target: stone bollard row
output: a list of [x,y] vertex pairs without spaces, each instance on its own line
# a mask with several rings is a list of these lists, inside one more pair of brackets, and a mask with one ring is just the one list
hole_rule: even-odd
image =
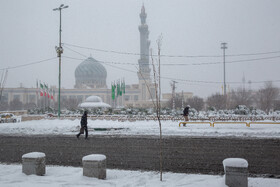
[[[245,159],[239,158],[228,158],[224,160],[223,159],[223,163],[225,175],[225,184],[230,187],[248,187],[248,163]],[[82,157],[83,169],[83,176],[92,177],[100,179],[106,179],[106,156],[101,154],[93,154]],[[45,174],[45,154],[41,152],[33,152],[22,155],[22,172],[28,175],[34,174],[41,176]]]
[[[85,156],[82,158],[83,168],[83,175],[88,177],[92,177],[100,179],[105,179],[106,177],[106,156],[101,154],[93,154]],[[26,174],[26,175],[30,175],[34,174],[40,176],[44,175],[46,173],[45,164],[45,153],[39,152],[33,152],[25,154],[22,157],[22,172]]]
[[90,155],[84,156],[82,160],[83,164],[83,175],[88,177],[92,177],[100,179],[105,179],[106,177],[106,156],[101,154],[92,154]]
[[223,163],[225,175],[225,184],[230,187],[248,187],[248,163],[245,159],[239,158],[228,158],[224,160],[223,159]]
[[45,174],[45,154],[40,152],[33,152],[25,154],[22,157],[22,172],[26,174],[26,175],[30,175],[33,174],[41,176]]

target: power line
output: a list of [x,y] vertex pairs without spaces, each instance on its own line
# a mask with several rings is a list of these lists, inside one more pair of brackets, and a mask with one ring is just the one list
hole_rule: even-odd
[[[167,77],[162,77],[161,75],[161,78],[169,80],[173,80],[182,81],[188,82],[203,83],[207,83],[220,84],[221,82],[204,81],[197,81],[191,80],[179,79]],[[106,65],[110,66],[114,68],[129,72],[133,73],[137,73],[137,71],[130,70],[123,68],[118,67],[110,64],[106,64],[108,63],[102,61],[98,61],[98,62],[103,64]],[[81,59],[69,57],[64,56],[62,57],[78,60],[83,60],[85,59]]]
[[[23,67],[32,65],[37,64],[55,59],[58,57],[54,57],[52,58],[46,59],[29,63],[21,65],[15,66],[10,67],[2,68],[0,70],[10,69],[14,69]],[[270,59],[280,58],[280,56],[274,56],[270,57],[258,58],[242,60],[228,61],[225,63],[234,63],[250,61],[254,61]],[[161,64],[166,66],[171,65],[184,65],[182,66],[191,65],[202,65],[219,64],[223,62],[210,62],[206,63],[198,63],[184,64],[166,63]],[[130,63],[112,62],[107,62],[103,61],[103,64],[104,63],[108,65],[109,63],[114,64],[132,65],[137,65],[137,63]],[[78,54],[79,54],[84,57],[88,57],[87,56],[72,49],[64,46],[66,48]],[[76,60],[86,60],[83,58],[77,58],[65,56],[62,57]],[[267,52],[270,53],[277,53],[275,52]],[[249,55],[251,54],[247,54],[245,55]],[[100,61],[98,62],[102,62],[102,61]],[[263,52],[262,54],[264,54]]]
[[[193,83],[197,83],[216,84],[221,84],[224,82],[206,81],[188,80],[183,79],[179,79],[167,77],[162,77],[161,75],[161,78],[174,81],[175,80],[185,82]],[[112,67],[118,69],[129,72],[133,73],[137,73],[136,71],[130,70],[112,65],[110,64],[119,64],[132,65],[136,66],[138,64],[132,63],[127,63],[113,62],[97,61],[99,62]],[[270,57],[254,59],[250,59],[247,61],[259,60],[268,59],[279,58],[280,56],[275,56],[277,57]],[[84,59],[64,56],[62,57],[76,60],[86,60]],[[263,83],[268,82],[270,81],[251,81],[251,83]],[[224,62],[213,62],[211,63],[202,63],[199,65],[209,64],[213,64],[222,63]],[[238,60],[236,61],[225,62],[227,63],[244,62],[244,60]],[[87,56],[74,50],[70,50],[85,57]],[[240,84],[243,82],[229,82],[227,83],[234,84]],[[270,82],[280,82],[280,80],[274,80]],[[164,65],[176,65],[174,64],[161,64]],[[191,65],[189,64],[180,64],[183,65]],[[70,49],[69,47],[66,48]],[[194,65],[193,63],[192,65]],[[197,63],[196,65],[198,65]],[[136,68],[137,70],[137,67]]]
[[[182,82],[195,83],[215,84],[222,84],[223,82],[212,81],[208,81],[190,80],[174,78],[169,77],[161,76],[161,78],[169,80],[174,80]],[[1,70],[12,69],[19,68],[32,65],[41,63],[49,61],[58,58],[56,57],[52,58],[51,58],[34,62],[25,64],[22,65],[5,68],[0,69]],[[98,61],[99,62],[114,68],[118,69],[132,73],[138,73],[135,71],[131,70],[115,66],[110,64],[110,62],[106,62]],[[269,80],[267,81],[253,81],[250,83],[256,84],[268,82],[280,82],[280,80]],[[63,56],[61,57],[77,60],[86,60],[83,58],[75,58],[71,57]],[[229,82],[227,83],[234,84],[240,84],[243,82]],[[135,64],[134,64],[132,65],[137,65]]]
[[48,61],[58,58],[56,57],[52,58],[51,58],[43,60],[38,61],[25,64],[16,66],[9,67],[0,69],[1,70],[3,70],[8,69],[6,70],[10,69],[14,69],[23,67],[32,65],[37,64]]
[[[119,64],[132,65],[136,66],[138,64],[132,63],[127,63],[113,62],[97,61],[99,62],[112,67],[118,69],[133,73],[137,73],[138,72],[134,71],[118,67],[110,64]],[[169,80],[174,80],[187,82],[196,83],[216,84],[220,84],[224,82],[205,81],[190,80],[178,79],[171,78],[167,77],[161,77],[161,78]],[[280,56],[276,56],[278,57],[272,57],[253,59],[248,59],[251,61],[255,60],[259,60],[275,58],[279,58]],[[76,60],[86,60],[84,59],[76,58],[64,56],[62,57]],[[200,65],[212,64],[223,63],[221,62],[214,62],[210,63],[201,63]],[[87,56],[83,54],[71,49],[71,51],[75,52],[76,53],[81,55],[82,56],[86,57]],[[231,61],[227,63],[244,62],[244,60],[238,60],[236,61]],[[227,83],[234,84],[239,84],[243,82],[229,82]],[[258,82],[255,83],[262,83],[267,82],[269,81],[260,81]],[[176,65],[174,64],[161,64],[164,65]],[[183,65],[191,65],[189,64],[180,64]],[[278,82],[278,80],[274,81],[271,82]],[[256,82],[252,82],[250,83],[254,83]],[[70,49],[69,47],[66,48]],[[198,65],[197,63],[196,65]]]
[[[163,63],[160,65],[169,66],[175,66],[173,65],[182,66],[188,66],[192,65],[196,66],[203,65],[212,65],[221,64],[224,62],[206,62],[204,63],[178,63],[180,64],[174,63]],[[250,62],[255,61],[266,60],[280,58],[280,56],[274,56],[270,57],[258,58],[242,60],[228,61],[224,63],[228,64],[244,62]],[[130,63],[120,62],[116,62],[110,61],[112,62],[106,61],[99,61],[99,62],[115,64],[128,65],[137,65],[137,63]],[[62,57],[76,60],[84,60],[86,59],[78,58],[71,57],[65,56]]]
[[88,57],[87,56],[83,54],[72,49],[66,46],[63,47],[66,48],[73,52],[74,52],[84,57]]
[[[169,80],[174,80],[182,82],[186,82],[194,84],[200,83],[207,84],[222,84],[223,82],[212,81],[208,81],[190,80],[182,79],[167,77],[161,76],[161,78]],[[57,58],[58,57],[55,57],[51,58],[38,61],[25,64],[11,67],[5,68],[0,69],[0,70],[13,69],[24,67],[41,63],[49,61]],[[118,67],[113,65],[111,65],[111,63],[118,64],[125,64],[136,65],[138,64],[128,63],[123,63],[109,62],[97,61],[99,62],[114,68],[118,69],[132,73],[138,73],[135,71],[123,68]],[[251,83],[256,84],[258,84],[268,82],[280,82],[280,80],[269,80],[265,81],[251,81]],[[70,59],[79,60],[86,60],[83,58],[78,58],[63,56],[61,57]],[[229,82],[227,83],[234,84],[240,84],[243,82]],[[81,55],[86,57],[86,55],[79,54]]]
[[[174,78],[169,77],[161,76],[162,79],[170,80],[174,80],[184,82],[193,83],[197,83],[214,84],[223,84],[223,82],[215,81],[206,81],[194,80],[190,80]],[[137,73],[137,71],[135,71],[119,67],[109,64],[107,63],[109,62],[98,61],[98,62],[111,67],[125,71],[132,73]],[[270,80],[266,81],[253,81],[250,83],[261,83],[270,82]],[[78,60],[86,60],[84,59],[74,58],[70,57],[62,56],[65,58],[73,59]],[[243,82],[227,82],[230,84],[240,84]],[[280,82],[280,80],[271,80],[271,82]]]
[[[112,50],[96,49],[98,48],[85,47],[77,45],[65,43],[63,44],[66,45],[78,48],[84,49],[97,51],[101,52],[112,53],[126,55],[137,55],[137,56],[141,55],[140,53],[124,52]],[[223,57],[223,55],[164,55],[164,54],[160,56],[163,57],[172,57],[185,58],[214,58]],[[244,56],[267,55],[268,54],[273,54],[280,53],[280,51],[270,51],[268,52],[250,53],[234,54],[230,54],[225,56],[231,57]],[[152,56],[156,56],[158,55],[154,55]],[[141,54],[144,55],[146,54]]]
[[[214,65],[221,64],[224,62],[206,62],[204,63],[163,63],[160,65],[169,66],[175,66],[173,65],[182,66],[188,66],[192,65],[196,66],[203,65]],[[255,61],[266,60],[280,58],[280,55],[278,56],[264,57],[260,58],[246,59],[230,61],[225,62],[227,64],[237,63],[244,62],[250,62]],[[118,62],[108,62],[102,61],[105,63],[117,64],[130,65],[137,65],[136,63],[132,63]],[[88,57],[87,56],[68,47],[65,47],[68,49],[84,57]],[[69,58],[75,59],[76,58],[68,57],[64,56],[64,57]],[[77,60],[85,60],[83,59],[78,59],[77,57]]]

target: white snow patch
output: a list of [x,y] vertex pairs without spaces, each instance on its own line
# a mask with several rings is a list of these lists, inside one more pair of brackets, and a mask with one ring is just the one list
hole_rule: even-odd
[[[187,124],[186,127],[179,127],[179,121],[162,121],[162,130],[163,136],[199,136],[222,137],[234,136],[237,137],[247,137],[270,138],[280,138],[280,124],[252,124],[250,128],[243,124],[215,124],[215,127],[212,127],[208,124]],[[0,123],[0,134],[32,135],[40,135],[44,134],[61,135],[74,135],[78,133],[80,128],[80,119],[71,120],[67,119],[45,119],[41,120],[26,121],[19,123]],[[157,121],[137,121],[133,122],[125,121],[126,122],[107,120],[94,120],[88,119],[89,135],[151,135],[159,136],[159,125]],[[121,130],[99,131],[95,131],[94,128],[123,129]]]
[[[147,172],[123,170],[117,170],[107,169],[106,174],[107,176],[105,180],[100,180],[93,178],[83,176],[83,169],[79,167],[46,166],[46,173],[44,176],[28,175],[22,174],[22,165],[8,165],[0,164],[0,186],[4,186],[15,187],[19,186],[24,187],[45,187],[50,186],[54,187],[67,186],[91,186],[106,187],[117,186],[138,187],[142,186],[153,187],[182,186],[189,187],[226,187],[224,177],[219,175],[208,175],[176,173],[163,173],[163,181],[160,181],[160,174],[157,172]],[[269,186],[270,187],[280,187],[280,179],[262,178],[254,178],[248,177],[248,186],[257,187]]]
[[93,154],[85,156],[82,158],[82,161],[101,161],[106,159],[106,156],[101,154]]
[[248,167],[248,163],[247,160],[240,158],[228,158],[223,160],[223,165],[225,169],[226,166],[231,167],[242,167],[246,168]]
[[45,153],[39,152],[33,152],[25,154],[21,157],[24,158],[40,158],[45,157]]

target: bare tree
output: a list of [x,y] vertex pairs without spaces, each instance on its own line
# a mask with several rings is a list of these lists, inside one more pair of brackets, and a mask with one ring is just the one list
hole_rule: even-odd
[[[174,100],[175,104],[175,108],[181,108],[182,106],[182,98],[177,96],[175,96]],[[170,98],[167,103],[167,107],[172,109],[173,107],[173,98]]]
[[218,93],[214,94],[213,95],[208,97],[207,99],[207,103],[208,107],[214,107],[219,110],[222,109],[226,109],[226,104],[227,100],[225,95],[222,95]]
[[161,94],[160,73],[160,56],[162,40],[162,34],[157,41],[158,51],[158,74],[157,72],[154,61],[152,51],[151,49],[151,56],[153,71],[154,84],[155,92],[155,99],[157,100],[154,100],[153,95],[151,91],[150,85],[148,84],[143,75],[141,71],[139,71],[140,74],[142,78],[144,78],[145,84],[147,87],[152,100],[152,102],[156,110],[156,114],[158,122],[159,122],[160,134],[160,139],[159,143],[160,143],[159,147],[160,151],[159,155],[160,159],[160,181],[162,181],[163,163],[163,146],[162,133],[162,129],[160,117],[161,111],[161,102],[160,98]]
[[[162,41],[162,36],[161,34],[157,41],[158,53],[158,78],[159,76],[158,83],[158,89],[157,88],[156,91],[156,99],[157,103],[156,107],[157,111],[157,118],[159,123],[160,133],[160,181],[162,181],[162,177],[163,163],[163,146],[162,133],[162,129],[160,117],[161,109],[161,99],[160,101],[161,93],[161,86],[160,75],[161,77],[160,70],[160,56]],[[155,68],[152,69],[154,69],[154,78],[156,79],[155,72]],[[152,61],[153,67],[154,67],[153,58],[152,57]],[[156,85],[156,81],[155,82],[155,88],[157,84]],[[152,56],[152,54],[151,53],[151,58]],[[157,89],[158,90],[158,94],[157,91]]]
[[77,99],[75,98],[70,98],[66,99],[63,99],[62,103],[62,107],[70,110],[75,109],[77,109],[79,103]]
[[21,101],[17,98],[15,99],[14,100],[10,102],[10,107],[9,105],[10,110],[22,110],[23,105]]
[[0,102],[0,111],[3,111],[8,110],[9,107],[8,102],[4,101]]
[[260,89],[257,94],[256,99],[257,97],[257,102],[258,108],[262,109],[263,110],[267,113],[268,113],[270,109],[274,109],[274,103],[279,96],[279,89],[273,86],[272,82],[266,82],[264,86],[264,88]]
[[196,109],[197,111],[201,111],[204,107],[204,103],[203,99],[197,96],[193,96],[195,97],[189,98],[187,99],[186,104],[191,106],[191,107]]
[[280,100],[276,100],[273,107],[274,107],[275,110],[280,110]]
[[36,104],[34,103],[27,103],[23,105],[23,108],[28,110],[33,109],[37,108],[36,107]]
[[2,94],[4,87],[6,83],[8,71],[8,69],[4,70],[3,71],[0,82],[0,103],[2,99]]
[[230,98],[230,108],[234,108],[239,105],[244,105],[248,107],[252,106],[253,102],[253,98],[252,91],[243,89],[242,88],[238,88],[235,92],[234,90],[229,94]]

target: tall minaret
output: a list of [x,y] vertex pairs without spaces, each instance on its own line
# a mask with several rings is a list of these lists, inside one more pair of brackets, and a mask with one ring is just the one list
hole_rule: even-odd
[[140,17],[141,21],[141,25],[139,25],[140,39],[140,59],[138,60],[139,66],[139,72],[137,73],[138,75],[139,81],[143,80],[150,81],[150,74],[151,70],[149,67],[149,45],[150,47],[149,34],[148,25],[146,24],[146,20],[147,14],[145,13],[145,9],[144,4],[141,9]]

